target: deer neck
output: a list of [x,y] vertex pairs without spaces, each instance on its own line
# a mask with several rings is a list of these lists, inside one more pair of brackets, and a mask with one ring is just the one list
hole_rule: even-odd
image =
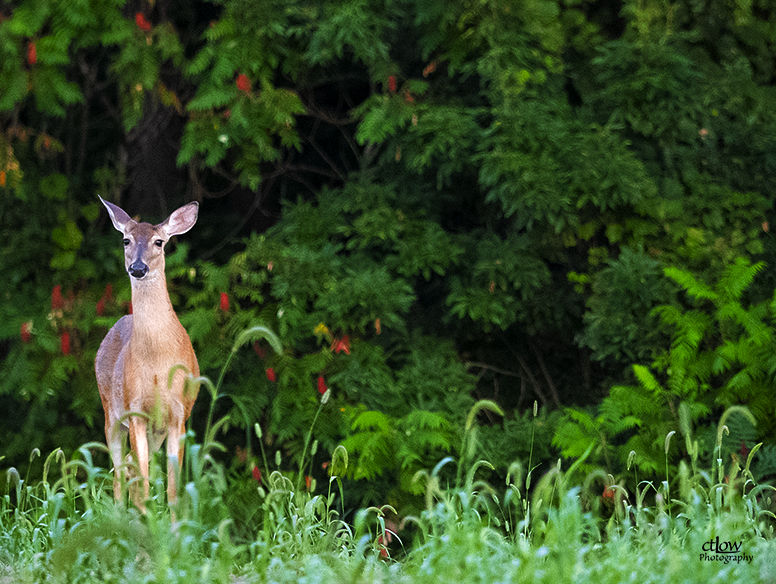
[[166,332],[173,330],[180,325],[170,301],[164,276],[145,280],[132,280],[133,334],[151,339],[162,339]]

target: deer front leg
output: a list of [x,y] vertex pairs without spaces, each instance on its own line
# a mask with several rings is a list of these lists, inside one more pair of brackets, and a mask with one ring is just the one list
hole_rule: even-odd
[[134,503],[141,512],[145,513],[146,509],[145,504],[149,497],[149,454],[147,430],[147,420],[142,416],[132,416],[129,421],[129,432],[131,449],[135,456],[140,474],[140,479],[142,486],[142,491],[138,494],[140,486],[136,484],[132,490]]
[[166,446],[168,465],[168,503],[174,503],[177,501],[177,482],[181,472],[184,450],[182,438],[185,434],[185,426],[182,421],[180,424],[171,424],[168,433],[166,441]]

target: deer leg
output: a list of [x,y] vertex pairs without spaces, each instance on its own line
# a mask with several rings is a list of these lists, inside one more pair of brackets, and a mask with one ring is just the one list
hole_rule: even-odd
[[185,427],[182,422],[180,425],[171,424],[168,433],[166,441],[166,445],[168,465],[168,502],[173,503],[177,501],[177,481],[181,473],[184,450],[182,439],[185,433]]
[[114,497],[116,501],[122,500],[122,485],[124,473],[124,462],[122,458],[122,451],[123,433],[121,425],[111,425],[106,421],[105,432],[111,458],[114,468],[114,476],[113,485]]
[[140,479],[142,486],[141,495],[138,495],[139,486],[135,485],[133,499],[135,504],[141,512],[146,513],[145,503],[149,496],[149,455],[147,429],[147,423],[144,417],[138,416],[132,416],[129,421],[129,430],[131,450],[135,454],[136,460],[140,474]]

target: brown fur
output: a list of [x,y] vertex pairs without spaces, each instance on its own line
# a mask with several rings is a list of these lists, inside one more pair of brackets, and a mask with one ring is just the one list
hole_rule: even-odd
[[[196,398],[197,389],[187,382],[188,374],[198,378],[199,368],[189,337],[173,310],[166,287],[164,245],[171,236],[187,232],[197,220],[197,203],[191,203],[177,210],[164,222],[158,225],[136,222],[117,206],[103,201],[110,214],[115,228],[123,234],[125,243],[125,265],[131,281],[133,314],[122,318],[109,330],[98,351],[95,362],[95,371],[105,414],[105,434],[115,469],[114,494],[118,501],[121,497],[122,478],[126,466],[122,458],[124,436],[129,433],[131,451],[142,478],[143,489],[142,498],[135,489],[132,500],[143,511],[149,494],[148,475],[149,455],[159,449],[165,438],[168,461],[168,500],[173,503],[177,498],[176,476],[182,465],[183,451],[181,439],[185,433],[185,425]],[[179,365],[185,368],[176,370],[170,387],[168,381],[171,369]],[[138,268],[148,269],[142,275]]]

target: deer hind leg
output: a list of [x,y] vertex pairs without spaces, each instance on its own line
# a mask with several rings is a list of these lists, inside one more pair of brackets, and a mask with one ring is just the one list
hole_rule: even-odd
[[131,488],[132,498],[135,505],[141,512],[145,513],[146,509],[145,504],[149,497],[149,452],[147,430],[147,420],[142,416],[132,416],[129,421],[129,433],[131,450],[134,455],[140,475],[139,481],[133,481]]

